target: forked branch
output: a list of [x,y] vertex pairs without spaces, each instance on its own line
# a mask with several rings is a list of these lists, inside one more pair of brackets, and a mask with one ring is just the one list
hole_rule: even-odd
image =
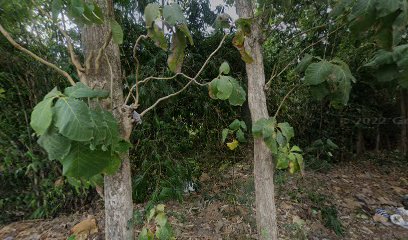
[[225,40],[227,36],[225,34],[217,48],[211,53],[200,69],[193,78],[189,77],[186,75],[182,73],[176,74],[174,77],[181,74],[190,80],[185,86],[178,91],[174,93],[168,95],[158,99],[156,102],[146,109],[140,114],[142,117],[148,112],[158,105],[160,102],[166,100],[179,94],[185,90],[189,86],[193,83],[197,83],[197,79],[203,71],[204,69],[208,64],[210,60],[218,51],[221,47]]

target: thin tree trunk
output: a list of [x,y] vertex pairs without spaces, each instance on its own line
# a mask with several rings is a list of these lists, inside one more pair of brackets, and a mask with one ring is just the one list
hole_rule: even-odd
[[[99,67],[97,71],[95,61],[99,50],[103,45],[110,30],[109,23],[109,19],[113,18],[113,4],[112,0],[96,0],[97,3],[104,12],[105,18],[105,23],[101,25],[95,25],[85,26],[82,32],[82,42],[84,49],[86,59],[90,58],[90,62],[89,67],[84,75],[85,80],[91,88],[102,88],[111,91],[111,98],[102,103],[106,109],[112,110],[113,114],[120,124],[121,136],[128,141],[131,131],[131,124],[128,112],[123,107],[123,97],[121,71],[120,56],[119,47],[111,41],[105,50],[100,60]],[[109,176],[105,176],[104,181],[105,219],[105,239],[112,240],[128,240],[133,239],[133,229],[129,224],[133,215],[133,210],[130,166],[128,153],[121,154],[122,163],[120,168],[116,174]]]
[[[259,239],[270,240],[278,239],[275,201],[274,184],[273,180],[274,168],[271,153],[267,147],[261,139],[254,139],[254,173],[255,183],[256,205],[256,219]],[[245,46],[247,50],[251,55],[254,60],[251,64],[246,63],[246,69],[248,80],[248,102],[251,114],[252,122],[253,123],[260,119],[269,117],[266,102],[266,98],[264,90],[265,84],[265,77],[261,44],[260,45],[261,30],[258,24],[254,22],[251,27],[251,36],[245,40]],[[250,18],[254,17],[252,4],[251,0],[236,0],[236,6],[237,12],[240,18]]]

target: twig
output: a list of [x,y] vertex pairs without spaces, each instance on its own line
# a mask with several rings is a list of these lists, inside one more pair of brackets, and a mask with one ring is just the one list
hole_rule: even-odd
[[295,86],[285,95],[280,104],[274,115],[274,118],[276,118],[285,101],[289,96],[298,86],[299,85]]
[[102,54],[106,48],[109,44],[111,40],[112,36],[112,32],[111,29],[106,37],[105,41],[102,47],[98,50],[98,54],[95,60],[95,67],[96,71],[98,71],[100,66],[100,60],[102,56]]
[[[82,72],[85,72],[85,69],[78,60],[78,59],[74,51],[73,45],[71,39],[64,29],[60,26],[59,24],[55,23],[61,33],[65,38],[67,42],[67,47],[70,54],[70,57],[73,64],[77,70],[78,74],[80,78]],[[52,20],[53,19],[49,13],[45,11],[40,7],[38,6],[37,5],[34,0],[32,0],[33,4],[36,5],[39,11],[47,17]],[[64,28],[65,28],[65,23],[62,24],[64,24]]]
[[221,47],[225,40],[227,36],[225,34],[217,48],[212,52],[204,63],[201,68],[194,77],[195,78],[188,77],[187,75],[183,75],[189,78],[190,80],[183,88],[176,92],[158,99],[155,103],[146,109],[140,114],[142,116],[141,117],[158,105],[160,102],[170,98],[179,94],[182,92],[190,85],[194,82],[198,82],[196,80],[202,72],[210,60],[218,51]]
[[[133,48],[133,57],[135,61],[136,65],[135,79],[136,93],[135,101],[134,105],[136,109],[138,107],[139,97],[138,77],[139,73],[140,63],[137,57],[137,48],[139,44],[139,42],[143,39],[145,39],[149,36],[144,35],[140,35],[136,41],[135,44]],[[130,95],[131,93],[133,97],[132,91],[130,91]]]
[[[344,25],[339,26],[339,27],[327,34],[327,36],[321,38],[317,41],[311,44],[302,50],[298,55],[301,55],[309,49],[321,42],[328,37],[339,30],[341,28],[345,26],[346,25]],[[297,59],[297,57],[293,59],[276,75],[271,75],[270,79],[268,81],[265,85],[266,90],[267,89],[269,88],[271,84],[273,79],[280,76],[282,74],[292,65],[295,59]]]
[[10,35],[3,27],[0,23],[0,31],[5,38],[17,49],[27,54],[32,57],[36,60],[52,68],[62,75],[67,78],[71,85],[75,85],[75,82],[69,74],[65,71],[56,66],[56,65],[45,60],[34,53],[23,47],[21,45],[14,41],[14,40]]

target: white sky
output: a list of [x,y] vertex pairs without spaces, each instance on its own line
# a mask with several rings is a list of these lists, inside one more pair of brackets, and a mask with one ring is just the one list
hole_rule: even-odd
[[[231,6],[233,7],[225,7],[225,13],[229,14],[234,22],[236,20],[238,19],[238,16],[236,12],[235,6]],[[213,10],[214,11],[216,7],[217,6],[221,5],[224,6],[226,5],[223,0],[210,0],[211,10]]]

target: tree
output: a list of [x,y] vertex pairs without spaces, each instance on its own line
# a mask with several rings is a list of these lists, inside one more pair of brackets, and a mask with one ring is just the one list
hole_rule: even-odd
[[[123,106],[124,101],[122,85],[120,55],[118,44],[111,40],[114,26],[109,26],[117,23],[114,20],[113,1],[99,0],[96,2],[103,12],[103,18],[111,21],[106,21],[102,24],[85,25],[82,29],[82,42],[84,50],[84,55],[89,63],[82,77],[87,85],[93,88],[110,90],[110,102],[105,102],[105,108],[112,111],[119,124],[120,128],[121,137],[128,142],[132,129],[131,114],[130,109]],[[112,175],[105,175],[104,180],[105,223],[105,235],[106,239],[133,239],[133,230],[128,224],[132,221],[133,213],[133,209],[131,179],[129,156],[129,152],[125,152],[120,155],[121,161],[121,165],[118,171]]]
[[[272,159],[272,154],[262,139],[256,138],[254,141],[254,174],[255,184],[256,206],[256,217],[258,233],[261,239],[277,239],[278,232],[277,228],[275,198],[274,187],[274,169]],[[260,27],[256,21],[252,21],[250,30],[250,34],[245,41],[245,49],[250,52],[253,59],[250,63],[246,62],[246,69],[248,81],[248,102],[251,114],[252,122],[254,124],[261,119],[269,117],[266,103],[265,88],[265,75],[264,71],[262,49],[261,45],[262,33]],[[240,18],[249,19],[254,19],[252,0],[236,0],[236,6],[237,12]]]

